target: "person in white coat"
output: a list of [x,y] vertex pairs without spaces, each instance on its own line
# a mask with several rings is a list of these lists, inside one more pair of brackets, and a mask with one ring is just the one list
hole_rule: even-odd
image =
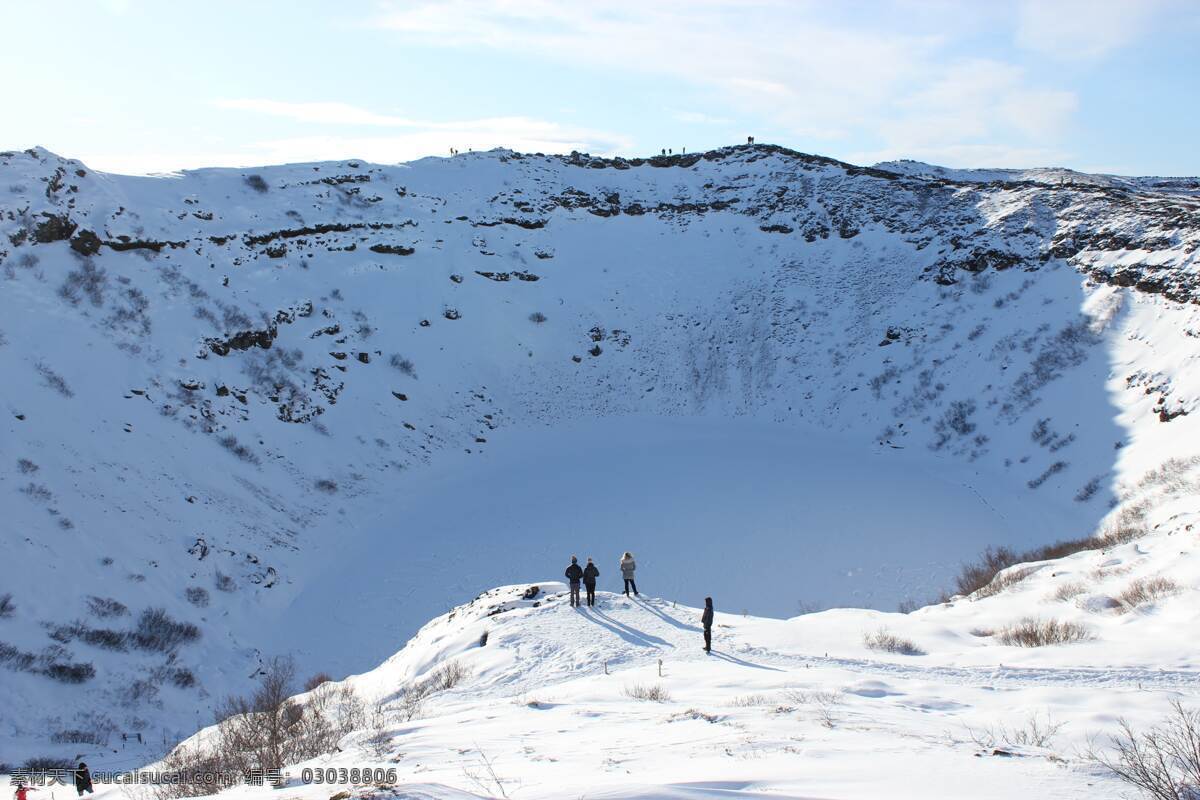
[[627,551],[620,560],[619,565],[624,582],[624,595],[629,596],[631,588],[635,596],[639,596],[634,577],[635,577],[636,564],[633,555]]

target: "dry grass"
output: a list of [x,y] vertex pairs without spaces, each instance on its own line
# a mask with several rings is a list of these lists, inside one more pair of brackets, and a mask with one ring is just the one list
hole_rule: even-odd
[[735,697],[729,704],[734,707],[748,707],[767,706],[776,704],[777,699],[771,695],[761,694],[752,694]]
[[1001,630],[996,639],[1003,645],[1026,647],[1037,647],[1083,641],[1091,638],[1087,628],[1077,623],[1052,619],[1026,618]]
[[873,633],[863,635],[864,646],[872,650],[907,655],[924,655],[925,651],[911,641],[898,636],[884,628]]
[[1116,598],[1124,612],[1179,593],[1181,588],[1171,579],[1160,577],[1136,579]]
[[830,729],[834,728],[838,720],[838,709],[844,701],[844,696],[841,692],[829,690],[791,690],[785,694],[789,700],[799,706],[809,708],[817,721],[823,726]]
[[624,688],[623,693],[628,697],[635,699],[656,702],[669,702],[671,699],[670,695],[666,688],[660,684],[649,685],[635,684]]
[[988,548],[975,562],[963,565],[955,581],[955,593],[968,597],[991,584],[1000,572],[1017,564],[1038,562],[1065,557],[1085,550],[1105,550],[1146,536],[1148,516],[1151,510],[1165,500],[1200,492],[1200,456],[1167,460],[1157,468],[1148,472],[1134,485],[1121,488],[1118,492],[1119,509],[1108,521],[1100,535],[1061,540],[1052,544],[1017,553],[1006,547]]
[[1081,582],[1077,581],[1073,581],[1059,585],[1051,596],[1052,600],[1063,602],[1073,599],[1087,591],[1087,586]]
[[1026,566],[1007,569],[997,574],[989,583],[977,590],[973,595],[973,599],[981,599],[998,594],[1020,583],[1040,569],[1040,567]]

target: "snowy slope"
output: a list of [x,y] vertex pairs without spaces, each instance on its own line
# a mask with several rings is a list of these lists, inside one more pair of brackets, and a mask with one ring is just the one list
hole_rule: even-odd
[[[389,715],[341,738],[341,752],[298,764],[289,771],[288,796],[325,799],[332,787],[305,783],[304,768],[394,768],[400,788],[380,791],[365,780],[348,787],[356,796],[673,797],[934,798],[1129,797],[1129,790],[1081,756],[1091,741],[1113,733],[1118,716],[1141,728],[1157,722],[1175,698],[1193,706],[1200,695],[1200,665],[1188,639],[1177,634],[1197,625],[1196,594],[1200,565],[1193,543],[1200,514],[1164,510],[1169,521],[1138,542],[1049,562],[997,595],[956,600],[907,615],[844,608],[782,620],[717,613],[713,655],[700,652],[699,609],[652,596],[633,599],[602,591],[595,608],[571,609],[560,582],[540,583],[532,598],[526,584],[492,590],[426,625],[393,658],[345,683],[369,703],[381,702]],[[1036,648],[1005,645],[997,637],[1004,627],[1032,615],[1084,624],[1090,640]],[[451,663],[467,675],[458,686],[429,696],[415,718],[402,714],[404,692]],[[1134,607],[1115,603],[1132,583],[1148,576],[1175,581],[1179,592]],[[911,640],[924,651],[917,655],[886,654],[865,647],[863,638],[885,629]],[[629,696],[634,687],[663,687],[669,696],[659,703]],[[1015,741],[1033,719],[1046,735],[1037,743]],[[258,798],[264,789],[231,789],[229,796]],[[1077,593],[1059,591],[1072,583],[1085,587]]]
[[[56,750],[48,736],[73,727],[143,732],[161,744],[207,723],[215,697],[246,687],[263,656],[294,651],[307,671],[360,672],[394,652],[423,622],[487,588],[562,569],[570,552],[597,557],[607,582],[623,549],[637,552],[646,588],[680,598],[712,592],[724,608],[785,617],[809,608],[848,605],[886,609],[945,589],[957,564],[993,542],[1022,546],[1094,532],[1151,469],[1195,453],[1198,337],[1197,202],[1184,192],[1143,185],[956,184],[758,146],[634,162],[490,152],[390,166],[337,162],[135,178],[102,174],[42,150],[0,155],[0,353],[2,538],[13,611],[1,619],[0,736],[14,743],[11,760]],[[180,623],[175,640],[133,635],[153,607]]]

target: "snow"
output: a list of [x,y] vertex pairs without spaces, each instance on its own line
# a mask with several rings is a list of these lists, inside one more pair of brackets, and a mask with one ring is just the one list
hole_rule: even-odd
[[[462,665],[469,675],[459,686],[432,697],[420,718],[387,726],[390,745],[381,759],[362,746],[370,731],[349,734],[341,743],[342,752],[291,768],[287,795],[325,799],[331,788],[302,783],[303,768],[380,766],[398,769],[401,796],[621,797],[992,798],[1031,796],[1114,798],[1129,796],[1125,788],[1080,757],[1089,740],[1111,730],[1118,716],[1141,726],[1159,718],[1173,698],[1195,699],[1200,688],[1200,670],[1187,640],[1171,633],[1196,625],[1195,581],[1200,564],[1194,548],[1180,549],[1200,517],[1194,510],[1139,542],[1053,561],[1018,585],[986,599],[960,599],[907,615],[842,608],[783,620],[744,616],[717,606],[713,655],[702,653],[698,609],[644,593],[635,599],[601,590],[596,608],[571,609],[561,582],[538,582],[538,596],[523,600],[528,584],[498,588],[428,623],[401,651],[371,671],[346,680],[360,696],[398,704],[397,692],[449,661]],[[1117,594],[1129,581],[1147,574],[1169,575],[1185,587],[1181,594],[1123,612],[1086,610],[1083,603],[1052,598],[1054,587],[1087,574],[1090,592]],[[971,631],[1027,615],[1085,619],[1095,640],[1030,649],[1006,646]],[[916,656],[882,654],[865,648],[862,636],[884,627],[911,638],[927,652]],[[1052,732],[1042,744],[1005,742],[1002,731],[1027,730],[1031,718]],[[638,685],[665,687],[670,699],[656,702],[631,698],[628,691]],[[230,789],[228,797],[258,798],[264,789]],[[389,792],[362,786],[355,796],[389,796]],[[486,760],[503,788],[490,780]]]
[[[1176,632],[1190,629],[1194,506],[1200,309],[1136,284],[1158,275],[1187,290],[1197,276],[1195,208],[1185,183],[1007,180],[950,185],[916,171],[896,180],[761,146],[629,166],[495,151],[388,166],[351,162],[188,172],[158,179],[105,175],[43,150],[0,155],[0,476],[1,540],[15,612],[0,621],[0,640],[42,660],[94,665],[96,678],[76,686],[3,665],[0,736],[5,759],[85,755],[95,768],[138,767],[209,722],[218,698],[247,690],[265,657],[291,652],[305,675],[321,670],[390,692],[446,656],[470,660],[474,678],[397,737],[399,749],[424,755],[404,778],[479,793],[463,782],[463,724],[527,784],[520,795],[553,796],[571,773],[601,776],[583,791],[680,796],[770,792],[812,797],[961,796],[965,791],[1118,796],[1107,779],[1036,753],[1006,761],[976,756],[961,727],[1019,723],[1033,709],[1068,721],[1059,756],[1122,713],[1152,721],[1175,693],[1193,692],[1194,664]],[[489,587],[560,574],[570,553],[596,558],[609,589],[624,549],[638,556],[647,605],[602,595],[604,618],[551,603],[501,614],[487,649],[461,620],[390,658],[423,625]],[[1147,539],[1047,565],[1000,595],[895,615],[898,601],[935,599],[960,563],[989,543],[1019,548],[1103,530],[1140,503],[1152,509]],[[170,651],[101,649],[62,629],[74,622],[124,633],[155,606],[202,633]],[[1032,615],[1080,622],[1095,639],[1045,650],[1019,650],[970,633]],[[783,694],[790,686],[841,692],[845,722],[826,730],[807,709],[776,715],[731,703],[745,693]],[[1151,607],[1120,614],[1108,603],[1135,578],[1163,572],[1185,589]],[[720,657],[701,659],[689,607],[711,593],[721,611]],[[65,240],[35,242],[45,214],[61,215],[107,244],[85,256]],[[862,636],[885,626],[927,650],[928,656],[884,656],[863,647]],[[623,697],[625,683],[650,681],[661,656],[674,700],[662,707]],[[111,730],[108,748],[56,745],[49,735],[68,728]],[[273,332],[272,346],[220,352],[211,345],[244,331]],[[1015,264],[970,271],[963,257],[992,251],[1019,256]],[[129,612],[104,620],[89,610],[90,596],[118,600]],[[1047,601],[1069,577],[1089,588],[1068,601]],[[558,705],[534,710],[509,702],[519,690]],[[693,706],[722,720],[665,722]],[[145,743],[116,752],[120,732],[137,731]],[[532,755],[519,749],[511,728],[529,726]],[[172,682],[179,669],[192,670],[198,686]]]

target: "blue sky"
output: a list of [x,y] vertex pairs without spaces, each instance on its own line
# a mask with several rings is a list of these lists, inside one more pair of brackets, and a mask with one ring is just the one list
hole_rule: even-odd
[[805,0],[608,0],[602,3],[533,0],[355,1],[95,0],[28,2],[7,1],[0,64],[7,79],[0,148],[42,146],[105,170],[140,173],[203,166],[232,166],[356,157],[384,163],[498,145],[532,151],[643,155],[665,148],[697,150],[743,141],[746,136],[860,163],[907,157],[953,166],[1002,167],[1060,166],[1126,174],[1200,175],[1200,3],[1193,0],[1128,0],[809,2]]

